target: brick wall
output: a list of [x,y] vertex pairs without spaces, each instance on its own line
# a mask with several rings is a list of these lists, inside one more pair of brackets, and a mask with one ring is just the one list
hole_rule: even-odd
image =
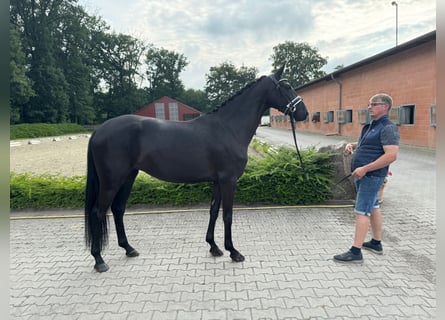
[[[436,56],[435,41],[430,41],[414,47],[340,74],[337,80],[342,83],[341,110],[352,109],[352,123],[338,124],[337,112],[339,108],[339,86],[337,82],[331,79],[326,81],[317,82],[312,85],[299,90],[298,94],[302,96],[310,114],[309,122],[298,122],[297,130],[307,131],[328,134],[337,134],[348,137],[358,137],[362,126],[358,120],[358,110],[366,107],[369,99],[373,94],[381,92],[387,93],[393,97],[394,106],[407,105],[415,105],[415,116],[413,125],[399,125],[402,144],[429,147],[435,147],[436,139],[436,128],[430,126],[430,105],[436,103],[436,75],[435,62]],[[271,112],[271,127],[290,128],[290,123],[287,121],[275,122],[277,116],[282,114],[274,109]],[[330,123],[323,123],[323,115],[324,111],[334,111],[334,121]],[[312,112],[320,112],[320,122],[311,122],[311,116]]]

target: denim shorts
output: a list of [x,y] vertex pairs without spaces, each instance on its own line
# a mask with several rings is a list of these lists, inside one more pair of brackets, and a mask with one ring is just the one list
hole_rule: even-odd
[[379,208],[378,197],[378,192],[380,188],[384,181],[385,177],[369,176],[365,176],[361,179],[356,179],[354,180],[357,192],[354,210],[355,213],[367,216],[370,216],[374,208]]

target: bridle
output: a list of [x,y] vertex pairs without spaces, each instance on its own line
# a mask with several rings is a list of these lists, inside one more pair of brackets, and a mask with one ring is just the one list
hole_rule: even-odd
[[[293,90],[292,86],[289,84],[288,79],[282,78],[284,79],[277,80],[274,75],[271,75],[270,78],[276,86],[276,88],[285,99],[289,101],[287,105],[280,111],[289,116],[292,130],[294,143],[296,151],[300,161],[302,171],[303,171],[304,175],[308,175],[304,165],[297,142],[296,135],[296,130],[295,123],[296,121],[293,114],[296,110],[298,106],[304,100],[299,95],[293,98],[286,93],[281,88],[283,82],[288,88]],[[334,187],[338,185],[345,180],[351,176],[351,174],[345,176],[340,180],[334,184]],[[308,180],[309,182],[313,182],[309,179]]]
[[293,92],[293,87],[289,84],[288,79],[282,78],[284,79],[277,80],[274,75],[271,75],[270,78],[274,83],[276,87],[276,88],[285,99],[289,101],[287,105],[282,109],[284,110],[279,110],[285,114],[285,115],[289,115],[293,120],[293,114],[296,110],[298,105],[303,102],[303,100],[301,96],[297,96],[293,98],[286,93],[288,92],[283,92],[282,87],[282,86],[286,85],[287,89],[292,89]]

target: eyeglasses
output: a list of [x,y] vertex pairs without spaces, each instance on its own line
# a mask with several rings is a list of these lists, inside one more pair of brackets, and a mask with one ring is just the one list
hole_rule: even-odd
[[374,107],[378,105],[386,105],[386,103],[380,102],[376,102],[374,103],[370,103],[369,102],[368,107]]

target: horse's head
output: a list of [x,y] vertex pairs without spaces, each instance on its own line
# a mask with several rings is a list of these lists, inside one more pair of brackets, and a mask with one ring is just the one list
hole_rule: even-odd
[[275,107],[286,115],[291,115],[295,121],[303,121],[308,117],[308,112],[306,107],[301,97],[296,95],[296,93],[290,84],[287,79],[280,79],[284,69],[284,64],[282,67],[269,77],[273,82],[275,86],[272,94],[269,98],[268,105]]

